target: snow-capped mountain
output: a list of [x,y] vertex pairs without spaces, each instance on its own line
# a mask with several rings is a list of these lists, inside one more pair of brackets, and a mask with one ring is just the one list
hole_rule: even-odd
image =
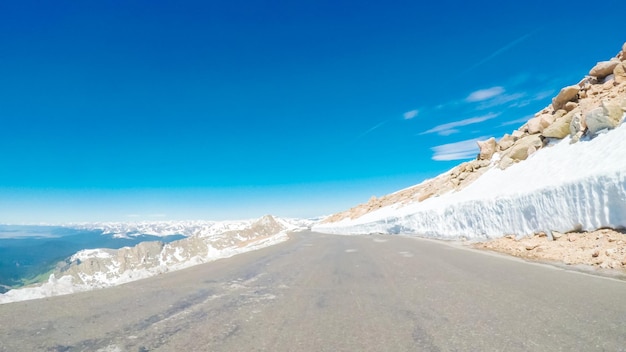
[[168,235],[173,234],[182,234],[188,237],[170,243],[156,242],[142,242],[132,247],[124,247],[120,249],[90,249],[80,251],[72,256],[63,267],[57,269],[43,285],[12,290],[0,295],[0,303],[5,303],[72,293],[117,285],[227,257],[279,243],[288,239],[288,232],[306,228],[301,221],[279,219],[268,215],[259,219],[227,222],[206,222],[202,221],[145,223],[135,224],[130,223],[86,224],[80,225],[82,229],[99,229],[122,236],[137,234]]
[[220,221],[189,220],[191,221],[156,221],[152,222],[148,221],[140,222],[112,222],[92,223],[76,224],[68,225],[68,227],[87,230],[100,230],[104,234],[108,234],[117,237],[131,237],[139,235],[167,236],[176,234],[186,236],[210,236],[228,231],[243,229],[256,220]]
[[592,230],[604,227],[626,228],[626,126],[623,122],[626,115],[626,43],[621,52],[613,59],[599,63],[592,68],[588,76],[577,84],[562,89],[549,106],[539,112],[519,129],[497,141],[493,138],[479,143],[480,153],[476,160],[464,163],[433,179],[378,199],[373,197],[369,202],[332,216],[312,227],[316,231],[340,234],[385,233],[419,234],[426,237],[454,239],[481,239],[501,237],[510,234],[521,236],[541,231],[549,234],[553,231]]

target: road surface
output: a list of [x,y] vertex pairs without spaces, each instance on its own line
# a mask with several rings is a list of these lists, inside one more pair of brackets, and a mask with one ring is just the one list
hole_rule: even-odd
[[374,351],[626,351],[626,282],[588,275],[520,261],[431,241],[399,236],[336,236],[305,232],[296,234],[285,243],[177,272],[112,288],[73,295],[0,305],[0,351]]

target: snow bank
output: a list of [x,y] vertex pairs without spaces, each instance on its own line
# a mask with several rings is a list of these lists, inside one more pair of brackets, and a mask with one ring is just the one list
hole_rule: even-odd
[[382,233],[397,234],[418,234],[428,237],[451,239],[464,237],[470,239],[482,239],[500,237],[508,234],[523,235],[546,230],[567,231],[579,227],[586,231],[603,227],[626,228],[626,124],[592,139],[570,144],[568,137],[549,148],[538,151],[525,161],[503,170],[492,168],[465,189],[405,206],[395,205],[385,207],[356,219],[345,219],[338,222],[314,225],[313,230],[322,232],[342,234]]

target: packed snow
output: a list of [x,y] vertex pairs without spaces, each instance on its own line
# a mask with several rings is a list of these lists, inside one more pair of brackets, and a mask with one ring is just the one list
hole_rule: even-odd
[[520,236],[542,231],[568,231],[573,229],[592,230],[604,227],[619,228],[626,227],[626,125],[622,124],[618,128],[571,145],[568,137],[534,153],[526,160],[503,170],[493,167],[465,189],[403,206],[398,204],[384,207],[355,219],[346,219],[332,223],[322,223],[312,226],[315,231],[339,234],[361,234],[365,233],[412,234],[433,238],[482,240],[512,234]]

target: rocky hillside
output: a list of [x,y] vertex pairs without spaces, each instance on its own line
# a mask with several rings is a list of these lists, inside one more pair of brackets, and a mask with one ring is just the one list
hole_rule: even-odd
[[493,168],[506,169],[525,160],[531,155],[566,138],[572,143],[576,143],[582,139],[593,139],[598,133],[616,128],[622,122],[626,108],[626,42],[617,56],[607,61],[598,62],[578,84],[565,87],[553,98],[551,103],[518,129],[497,139],[493,138],[478,143],[480,152],[475,160],[462,163],[447,172],[420,184],[379,198],[373,197],[366,203],[358,205],[346,211],[329,216],[324,222],[330,224],[346,220],[354,220],[383,208],[391,206],[400,207],[420,202],[452,192],[459,192],[478,179],[487,171]]

